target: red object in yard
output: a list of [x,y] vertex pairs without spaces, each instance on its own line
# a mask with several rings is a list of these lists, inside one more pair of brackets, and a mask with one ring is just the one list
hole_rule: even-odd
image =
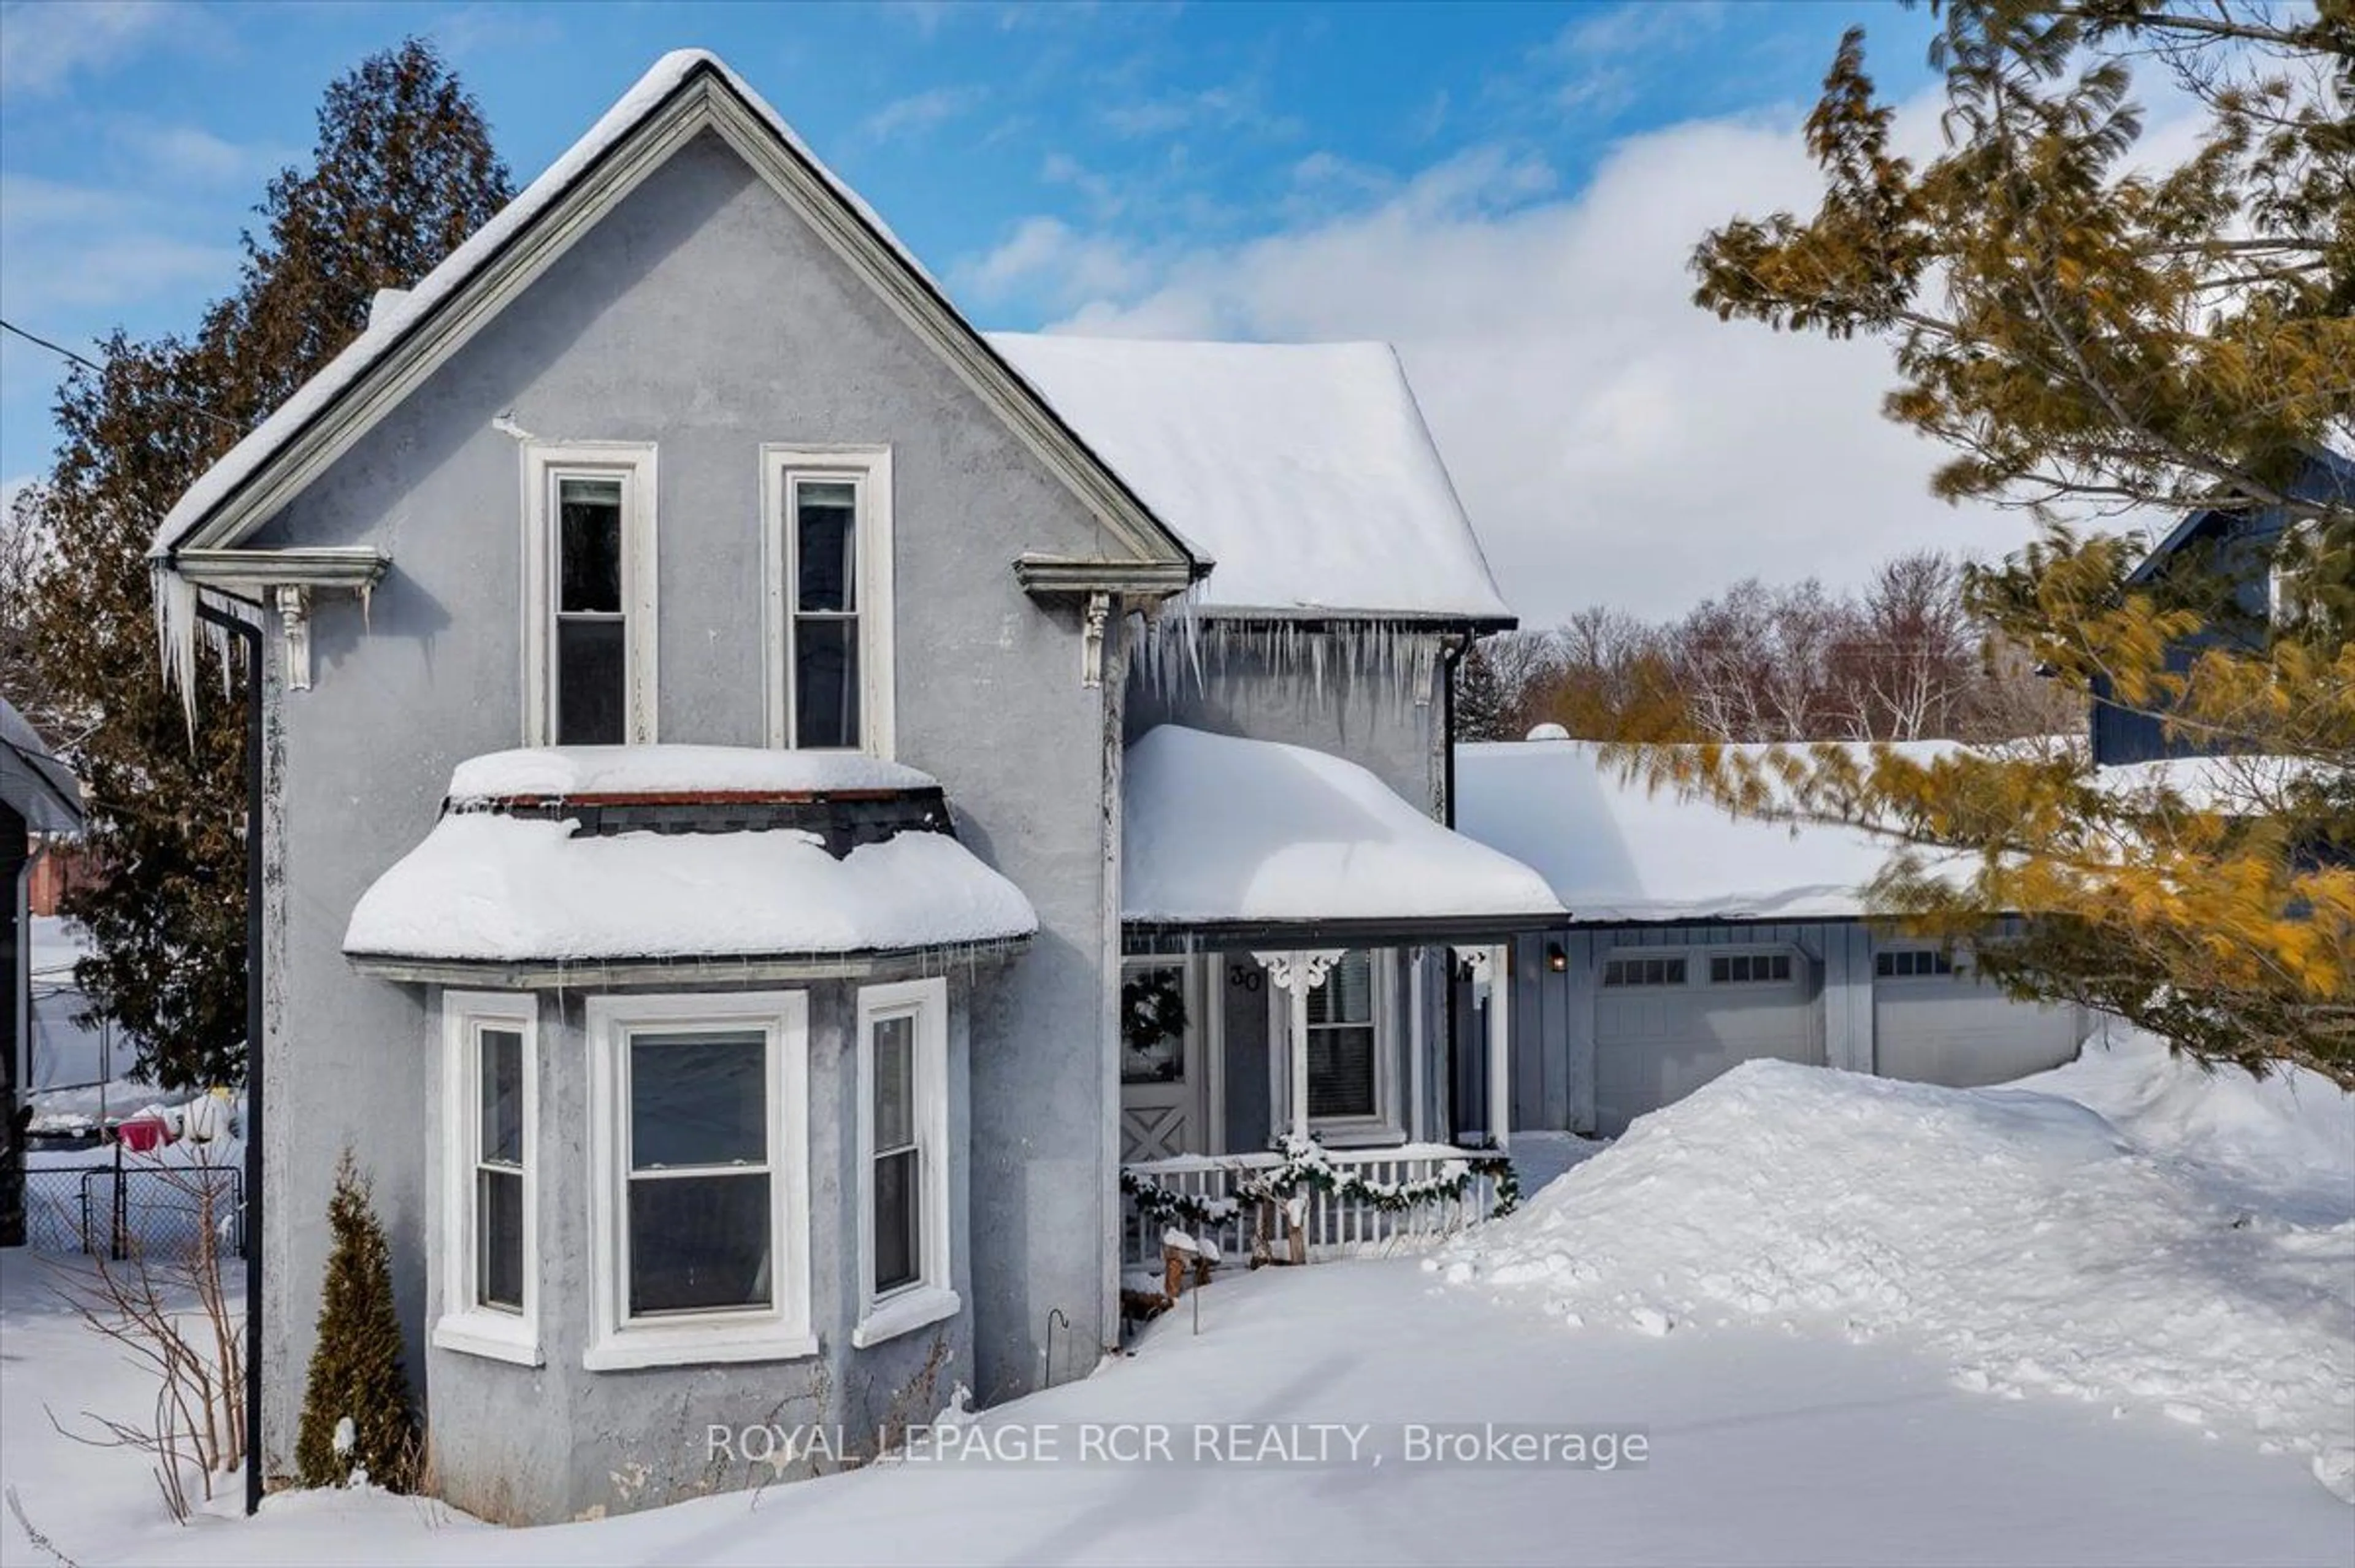
[[160,1118],[148,1117],[127,1120],[120,1124],[116,1130],[117,1138],[126,1150],[134,1153],[146,1153],[160,1147],[172,1140],[169,1126]]

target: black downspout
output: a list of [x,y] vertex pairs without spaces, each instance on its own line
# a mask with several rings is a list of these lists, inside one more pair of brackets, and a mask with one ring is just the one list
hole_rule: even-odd
[[246,1277],[245,1368],[245,1512],[257,1513],[263,1495],[261,1388],[263,1146],[263,998],[262,815],[264,722],[262,684],[263,641],[260,626],[203,602],[200,595],[196,608],[199,618],[240,639],[246,655],[245,805],[247,1015],[246,1105],[241,1132],[244,1139],[243,1200],[243,1244]]
[[[1453,831],[1456,824],[1455,671],[1471,641],[1468,635],[1460,641],[1443,640],[1442,689],[1444,825]],[[1451,949],[1444,971],[1446,982],[1444,992],[1444,1022],[1449,1109],[1448,1142],[1455,1143],[1460,1124],[1458,1009],[1455,968]]]

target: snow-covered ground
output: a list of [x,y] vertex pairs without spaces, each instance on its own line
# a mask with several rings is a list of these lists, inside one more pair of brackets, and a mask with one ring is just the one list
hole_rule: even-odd
[[[80,1563],[368,1563],[485,1564],[820,1562],[2284,1563],[2355,1563],[2355,1514],[2308,1473],[2354,1410],[2355,1104],[2318,1081],[2205,1080],[2136,1045],[2008,1092],[1943,1092],[1774,1066],[1754,1067],[1641,1125],[1607,1152],[1566,1139],[1526,1151],[1572,1168],[1518,1216],[1466,1236],[1443,1258],[1364,1261],[1222,1278],[1203,1295],[1200,1335],[1186,1308],[1157,1321],[1130,1360],[979,1418],[997,1459],[903,1464],[584,1525],[499,1531],[413,1499],[332,1492],[274,1499],[259,1520],[165,1523],[137,1456],[71,1446],[50,1433],[43,1406],[136,1409],[144,1392],[84,1331],[43,1301],[35,1259],[0,1258],[0,1476],[56,1548]],[[1642,1432],[1646,1462],[1604,1471],[1516,1463],[1411,1462],[1408,1423]],[[1284,1466],[1199,1461],[1194,1424],[1333,1423],[1327,1463]],[[1078,1463],[1082,1423],[1168,1424],[1169,1462]],[[0,1522],[0,1562],[45,1562],[13,1519]],[[1061,1463],[1007,1457],[1013,1440],[1053,1434]]]
[[2000,1090],[1954,1091],[1770,1062],[1751,1063],[1637,1125],[1609,1152],[1545,1189],[1518,1216],[1464,1236],[1433,1263],[1451,1283],[1486,1287],[1578,1328],[1633,1328],[1654,1337],[1740,1325],[1892,1340],[1928,1353],[1960,1388],[2003,1395],[2062,1394],[2161,1417],[2262,1452],[2297,1454],[2328,1487],[2355,1502],[2355,1100],[2315,1074],[2209,1074],[2131,1035],[2056,1071]]

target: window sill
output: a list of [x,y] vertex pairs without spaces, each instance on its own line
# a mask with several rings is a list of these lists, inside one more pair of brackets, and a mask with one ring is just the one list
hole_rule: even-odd
[[479,1311],[445,1314],[434,1323],[430,1339],[435,1348],[528,1367],[544,1365],[534,1327],[520,1317]]
[[815,1334],[767,1325],[757,1327],[714,1324],[706,1326],[671,1326],[628,1328],[610,1332],[588,1347],[581,1357],[584,1370],[595,1371],[702,1364],[786,1360],[815,1355],[819,1348]]
[[1402,1128],[1383,1123],[1360,1120],[1343,1122],[1319,1121],[1311,1123],[1311,1131],[1327,1148],[1351,1150],[1401,1147],[1408,1141]]
[[919,1285],[870,1306],[851,1334],[853,1348],[864,1349],[954,1316],[961,1310],[962,1301],[955,1290],[941,1285]]

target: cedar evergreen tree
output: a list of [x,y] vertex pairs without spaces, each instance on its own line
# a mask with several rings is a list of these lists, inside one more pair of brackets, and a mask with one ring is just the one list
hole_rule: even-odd
[[[300,1483],[306,1488],[340,1487],[363,1468],[369,1482],[394,1491],[411,1491],[417,1480],[421,1448],[416,1410],[402,1362],[402,1333],[394,1298],[389,1247],[381,1223],[373,1211],[369,1187],[347,1148],[339,1163],[327,1211],[333,1238],[297,1435],[295,1460]],[[346,1418],[353,1424],[348,1447],[338,1452],[337,1431]]]
[[[2318,9],[2222,0],[1944,0],[1931,59],[1945,86],[1941,146],[1918,165],[1894,150],[1894,110],[1873,91],[1858,32],[1841,42],[1806,133],[1825,186],[1815,213],[1737,219],[1705,237],[1693,257],[1698,303],[1723,317],[1887,344],[1898,379],[1885,412],[1953,450],[1934,481],[1937,494],[2025,507],[2039,519],[2039,542],[1971,581],[1973,608],[2071,688],[2158,717],[2179,741],[2225,755],[2199,777],[2096,774],[2079,743],[1933,760],[1816,747],[1744,757],[1705,747],[1625,756],[1658,785],[1699,791],[1753,815],[1864,825],[1899,847],[1873,888],[1881,908],[1953,939],[1976,930],[1988,909],[2041,912],[2030,936],[1982,946],[1982,967],[2019,994],[2084,1001],[2156,1030],[2206,1062],[2294,1060],[2355,1085],[2355,489],[2299,485],[2317,450],[2355,450],[2355,0],[2323,0]],[[2271,560],[2280,608],[2254,619],[2231,612],[2220,560],[2192,560],[2154,582],[2129,582],[2140,549],[2103,524],[2126,513],[2163,528],[2199,506],[2279,509],[2291,521]],[[2142,143],[2137,87],[2174,94],[2198,132],[2188,156],[2165,165]]]
[[94,1013],[113,1021],[137,1047],[137,1072],[170,1088],[241,1079],[245,996],[242,699],[236,682],[201,693],[192,726],[159,671],[146,550],[173,501],[216,459],[362,329],[376,290],[411,284],[505,203],[512,189],[477,104],[428,42],[414,39],[369,58],[326,90],[311,166],[285,169],[269,183],[235,293],[208,308],[193,335],[135,342],[119,330],[105,343],[101,374],[78,370],[62,384],[56,411],[62,441],[50,473],[21,498],[17,524],[48,541],[28,631],[50,725],[85,783],[91,845],[108,872],[101,882],[69,894],[66,910],[90,927],[95,950],[76,970]]

